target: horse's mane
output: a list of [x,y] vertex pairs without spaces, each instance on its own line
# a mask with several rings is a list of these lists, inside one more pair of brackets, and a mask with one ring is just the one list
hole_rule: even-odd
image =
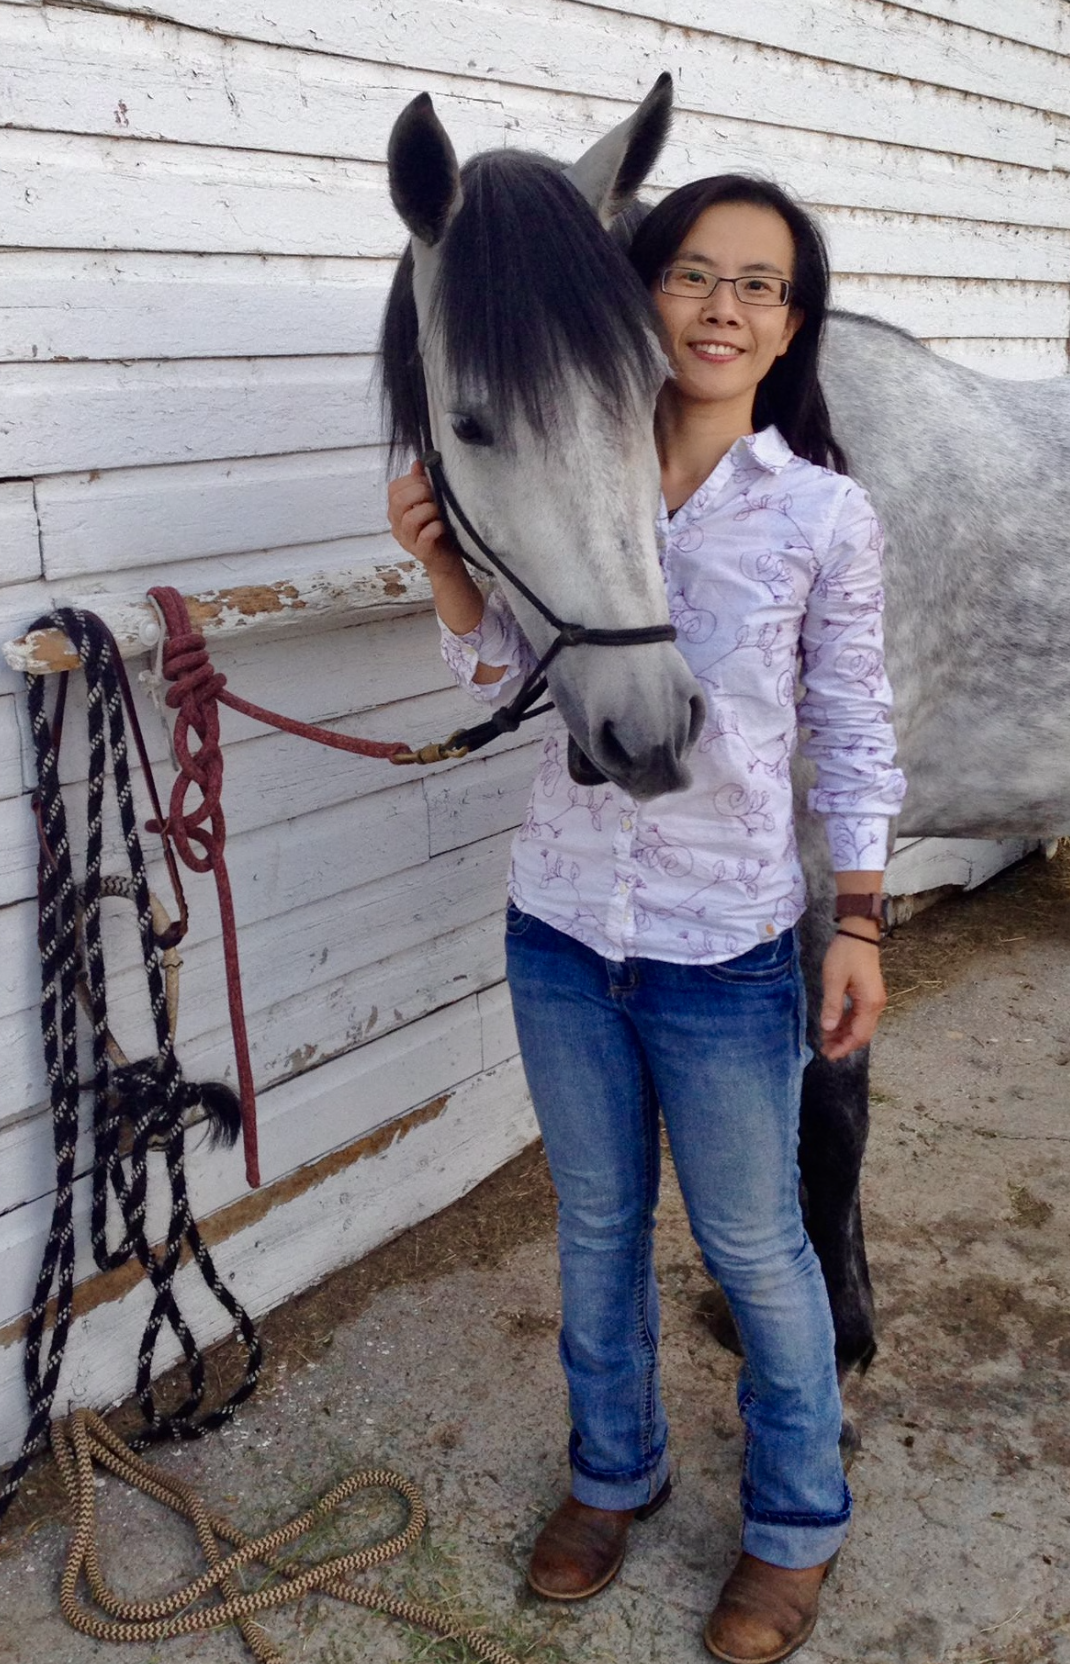
[[[442,240],[440,269],[433,303],[451,376],[475,397],[499,436],[507,436],[512,420],[521,412],[538,435],[546,434],[559,407],[561,374],[565,369],[583,374],[613,419],[626,417],[640,389],[656,388],[666,373],[657,340],[656,314],[641,282],[618,242],[606,234],[594,212],[554,163],[528,153],[496,150],[472,158],[462,170],[463,202]],[[392,456],[420,449],[424,392],[418,353],[411,244],[398,266],[390,293],[381,336],[381,382]]]

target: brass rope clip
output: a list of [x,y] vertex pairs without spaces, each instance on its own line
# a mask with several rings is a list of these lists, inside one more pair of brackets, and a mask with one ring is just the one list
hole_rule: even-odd
[[461,759],[468,755],[469,748],[466,744],[458,745],[454,743],[458,738],[461,731],[457,731],[443,742],[433,742],[425,745],[414,751],[401,751],[393,753],[390,758],[390,762],[401,765],[411,764],[428,765],[444,761]]

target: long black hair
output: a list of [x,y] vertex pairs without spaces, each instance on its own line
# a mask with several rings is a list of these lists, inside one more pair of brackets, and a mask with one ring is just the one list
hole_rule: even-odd
[[739,174],[722,174],[694,181],[674,191],[647,214],[632,241],[629,256],[648,290],[679,250],[695,221],[708,207],[723,203],[741,203],[773,209],[787,223],[794,243],[793,306],[803,317],[786,353],[777,359],[757,388],[754,411],[755,429],[774,423],[794,452],[809,461],[847,473],[847,457],[832,433],[830,417],[818,373],[819,351],[828,307],[829,265],[824,239],[814,221],[786,192],[770,181]]
[[[562,373],[578,367],[610,416],[622,422],[639,392],[654,391],[664,376],[655,309],[622,248],[606,234],[593,210],[555,164],[527,152],[497,151],[474,156],[461,171],[463,200],[440,245],[441,261],[433,303],[451,372],[477,399],[499,438],[507,441],[513,420],[521,413],[541,437],[550,429],[558,412]],[[422,446],[425,392],[418,350],[411,244],[396,270],[381,334],[381,384],[393,459]]]

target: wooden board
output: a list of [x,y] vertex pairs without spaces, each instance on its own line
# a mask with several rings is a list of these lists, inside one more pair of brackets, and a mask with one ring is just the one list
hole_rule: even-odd
[[251,457],[376,444],[382,436],[374,362],[369,356],[82,364],[0,365],[0,402],[5,414],[5,465],[13,473],[40,476],[196,461],[222,457]]
[[37,492],[45,573],[51,582],[140,567],[322,541],[387,530],[385,454],[378,447],[164,467],[42,479]]
[[0,586],[31,581],[41,576],[41,562],[33,483],[28,480],[0,481]]

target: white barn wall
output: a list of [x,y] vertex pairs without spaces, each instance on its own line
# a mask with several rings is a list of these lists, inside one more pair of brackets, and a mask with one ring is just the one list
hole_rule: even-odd
[[[728,0],[514,0],[508,11],[472,0],[275,0],[169,0],[166,21],[121,0],[82,6],[0,0],[0,632],[13,636],[52,601],[173,581],[189,591],[391,562],[372,370],[381,303],[403,238],[388,201],[382,157],[391,120],[417,90],[429,90],[460,151],[523,143],[569,158],[626,112],[665,67],[677,78],[678,120],[652,187],[656,194],[700,173],[732,168],[773,174],[819,210],[831,242],[838,302],[907,327],[953,358],[1008,376],[1065,372],[1070,314],[1070,9],[1060,0],[771,0],[750,9]],[[237,1290],[259,1311],[460,1194],[532,1135],[502,980],[499,915],[506,851],[532,769],[530,734],[481,760],[412,777],[261,732],[225,713],[226,797],[268,1190],[246,1197],[240,1157],[192,1156],[192,1191]],[[52,1202],[50,1141],[36,1019],[31,772],[19,678],[0,664],[0,1041],[8,1066],[0,1099],[0,1247],[7,1271],[0,1317],[0,1461],[12,1452],[21,1426],[20,1330]],[[414,591],[400,616],[275,642],[236,641],[215,656],[237,690],[302,717],[384,737],[437,737],[468,712],[436,658],[434,625]],[[231,1071],[215,898],[192,879],[193,927],[186,945],[179,1048],[192,1079]],[[82,1261],[81,1325],[61,1396],[98,1401],[126,1389],[139,1304]],[[140,989],[121,907],[114,907],[109,958],[116,1029],[132,1044],[147,1044]],[[901,856],[905,884],[976,878],[998,855],[914,844]],[[85,753],[70,719],[63,765],[73,810],[84,800]],[[146,703],[150,751],[164,763],[167,740]]]

